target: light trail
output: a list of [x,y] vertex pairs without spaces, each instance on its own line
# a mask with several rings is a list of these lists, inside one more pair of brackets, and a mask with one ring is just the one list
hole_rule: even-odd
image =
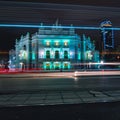
[[76,71],[74,74],[75,77],[84,76],[98,76],[111,75],[109,76],[116,75],[120,75],[120,71],[86,71],[84,72]]
[[26,25],[20,24],[0,24],[0,27],[11,27],[24,28],[56,28],[63,29],[61,28],[68,29],[79,29],[92,30],[99,30],[103,29],[110,30],[120,30],[120,28],[118,27],[105,28],[97,27],[93,27],[79,26],[60,26],[54,25],[56,26],[51,26],[49,25],[45,26],[41,25],[43,26],[39,25],[32,25],[24,24]]
[[71,65],[120,65],[120,62],[101,62],[103,63],[99,62],[100,63],[96,62],[90,62],[86,63],[75,63]]

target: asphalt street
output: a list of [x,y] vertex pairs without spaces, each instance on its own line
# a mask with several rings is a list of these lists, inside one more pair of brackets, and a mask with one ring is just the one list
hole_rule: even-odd
[[108,75],[104,74],[104,75],[100,73],[92,76],[87,76],[91,73],[89,72],[83,72],[83,76],[75,77],[73,72],[69,72],[65,73],[23,73],[11,74],[9,73],[0,75],[0,106],[10,106],[37,105],[51,105],[68,104],[89,103],[107,102],[120,101],[120,76],[118,75]]
[[[42,72],[41,77],[40,74],[30,73],[26,73],[28,74],[18,74],[10,75],[5,74],[4,77],[1,74],[0,77],[0,92],[18,91],[32,91],[49,90],[85,90],[119,90],[120,88],[120,76],[118,75],[111,75],[103,76],[105,75],[92,76],[88,76],[74,77],[72,73],[69,73],[66,75],[59,73],[53,73],[56,75],[52,76],[52,73],[50,74],[45,73],[45,76]],[[31,76],[28,76],[29,75]]]
[[54,77],[53,74],[43,73],[41,75],[37,73],[24,73],[22,74],[4,74],[0,75],[0,118],[4,120],[24,120],[28,119],[31,120],[35,119],[50,120],[59,120],[63,119],[76,120],[91,120],[89,119],[96,120],[119,120],[120,118],[119,112],[120,110],[120,76],[118,75],[106,75],[88,76],[84,76],[74,77],[72,73],[67,73],[69,74],[65,75],[61,73],[54,73]]

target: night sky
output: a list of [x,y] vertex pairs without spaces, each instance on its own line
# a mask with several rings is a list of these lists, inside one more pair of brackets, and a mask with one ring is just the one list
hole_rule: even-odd
[[46,3],[51,3],[64,4],[68,4],[83,5],[88,5],[97,6],[101,6],[116,7],[120,7],[120,0],[3,0],[5,1],[9,1],[24,2],[31,2]]
[[[45,25],[50,25],[54,24],[57,19],[59,20],[59,24],[65,25],[69,25],[72,24],[75,26],[99,26],[101,22],[105,20],[109,20],[113,23],[113,27],[120,27],[120,1],[118,0],[107,0],[73,0],[66,1],[60,0],[35,0],[32,2],[33,0],[27,0],[21,1],[23,0],[17,0],[17,2],[14,0],[12,2],[9,0],[3,0],[5,1],[0,1],[0,23],[13,24],[35,24],[39,25],[41,22]],[[9,27],[4,28],[0,27],[0,41],[1,39],[0,46],[0,51],[9,51],[10,49],[14,49],[15,39],[17,38],[19,39],[22,34],[24,35],[28,32],[33,33],[37,31],[37,29],[27,28],[7,28]],[[81,35],[82,34],[84,33],[88,35],[97,42],[99,39],[99,31],[88,31],[82,30],[78,31],[77,29],[77,33]],[[116,32],[116,38],[115,36],[116,42],[115,40],[116,44],[119,43],[120,33],[120,32]],[[58,4],[53,4],[53,3],[57,3]]]

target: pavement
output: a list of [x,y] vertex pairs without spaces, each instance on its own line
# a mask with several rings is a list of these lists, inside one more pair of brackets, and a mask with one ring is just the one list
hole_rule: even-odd
[[12,93],[0,94],[0,105],[1,107],[10,106],[25,106],[42,105],[55,105],[70,104],[74,104],[91,103],[96,103],[113,102],[120,101],[120,90],[110,91],[92,91],[94,90],[88,91],[69,91],[65,90],[67,91],[43,91],[30,93],[28,92],[18,93],[20,92]]
[[[110,90],[106,91],[88,90],[90,91],[84,90],[83,91],[77,90],[59,90],[53,91],[41,90],[43,91],[31,92],[24,92],[2,93],[1,91],[0,96],[0,107],[11,106],[23,106],[44,105],[56,105],[73,104],[91,103],[96,103],[113,102],[120,101],[120,90],[116,90],[112,91]],[[61,77],[73,77],[73,72],[69,72],[65,73],[53,73],[55,74],[47,73],[36,73],[32,74],[28,73],[18,74],[0,74],[0,79],[2,79],[4,77],[40,77],[48,77],[52,76]]]

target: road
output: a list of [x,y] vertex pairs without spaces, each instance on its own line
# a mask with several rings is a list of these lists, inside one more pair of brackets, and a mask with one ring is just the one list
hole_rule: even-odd
[[20,120],[33,119],[56,120],[66,119],[73,120],[90,120],[88,119],[97,120],[119,120],[120,118],[120,113],[119,115],[120,107],[120,76],[110,75],[112,76],[100,76],[87,76],[75,77],[71,74],[69,72],[69,76],[65,76],[61,74],[61,76],[54,74],[57,76],[53,76],[49,74],[42,75],[36,74],[27,74],[5,75],[1,77],[0,78],[0,118],[2,118],[8,120]]
[[60,73],[30,73],[8,74],[0,75],[0,105],[8,106],[29,105],[33,105],[37,104],[42,105],[46,105],[67,104],[86,103],[103,102],[120,101],[120,76],[118,75],[108,75],[108,73],[103,75],[104,74],[101,75],[97,74],[93,76],[89,76],[87,75],[91,72],[80,72],[85,76],[75,77],[73,73],[73,72],[64,72]]
[[6,77],[8,76],[0,78],[0,92],[14,91],[31,91],[48,90],[115,90],[120,89],[120,76],[113,76],[115,75],[107,76],[84,76],[78,77],[70,76],[38,76],[34,74],[29,77],[24,77],[24,74],[21,74],[21,77],[15,77],[18,75],[14,75],[14,77]]

